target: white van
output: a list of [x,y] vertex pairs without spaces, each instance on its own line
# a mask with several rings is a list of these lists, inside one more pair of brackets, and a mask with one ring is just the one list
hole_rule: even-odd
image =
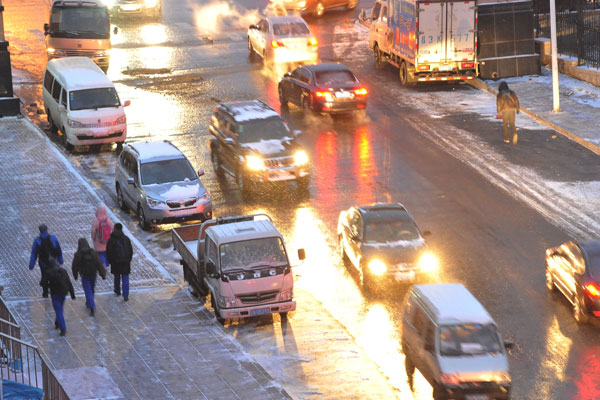
[[511,379],[506,352],[511,343],[503,342],[493,319],[475,297],[461,284],[424,284],[413,286],[408,295],[403,316],[402,341],[406,370],[410,385],[416,367],[432,386],[434,399],[506,399],[510,398]]
[[43,94],[44,106],[52,134],[62,131],[62,142],[68,150],[74,146],[116,142],[120,147],[125,140],[127,135],[126,115],[123,108],[131,104],[128,99],[122,105],[114,85],[102,71],[89,57],[66,57],[49,61],[46,68],[43,85]]

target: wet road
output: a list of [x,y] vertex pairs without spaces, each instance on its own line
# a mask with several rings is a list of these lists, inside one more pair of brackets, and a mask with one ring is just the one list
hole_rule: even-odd
[[[336,227],[339,211],[353,205],[384,201],[402,202],[411,212],[422,229],[432,231],[430,243],[443,262],[433,281],[465,283],[495,318],[504,337],[517,343],[510,355],[514,399],[600,399],[598,380],[600,373],[600,350],[595,326],[577,327],[564,300],[550,297],[544,288],[543,255],[544,249],[576,235],[590,237],[597,233],[592,228],[562,221],[569,217],[545,204],[532,209],[535,185],[522,171],[533,171],[561,182],[585,182],[597,179],[600,162],[590,153],[542,128],[527,127],[518,147],[502,146],[500,127],[477,114],[459,110],[450,114],[441,113],[435,101],[450,99],[458,92],[465,98],[479,93],[466,86],[442,86],[402,89],[392,67],[376,72],[363,35],[354,25],[355,12],[333,10],[321,20],[307,20],[319,38],[321,61],[343,61],[366,83],[370,94],[367,115],[353,120],[333,120],[326,116],[305,116],[293,106],[284,115],[292,129],[302,129],[301,141],[311,156],[313,177],[308,198],[298,196],[293,187],[259,193],[252,202],[244,202],[233,180],[218,181],[212,171],[208,149],[208,121],[216,102],[261,97],[279,111],[276,80],[270,72],[248,59],[244,27],[254,22],[256,13],[242,11],[222,24],[211,24],[216,8],[205,8],[202,1],[163,0],[163,17],[158,23],[115,21],[120,33],[114,36],[109,77],[116,82],[121,98],[133,100],[127,111],[130,141],[170,139],[185,153],[196,167],[207,170],[204,182],[211,192],[216,215],[265,212],[272,216],[287,240],[289,249],[306,248],[307,260],[295,269],[298,298],[298,311],[290,319],[289,329],[275,329],[270,319],[236,322],[226,327],[258,361],[270,363],[264,347],[294,339],[297,358],[323,356],[330,345],[333,359],[335,346],[323,342],[324,349],[307,348],[306,329],[326,329],[311,320],[311,307],[321,307],[349,334],[397,390],[401,398],[430,398],[431,387],[419,376],[412,395],[406,382],[399,339],[403,290],[399,287],[368,298],[360,291],[355,274],[345,268],[338,257]],[[67,155],[99,190],[107,204],[117,211],[113,177],[115,154],[105,147]],[[148,234],[135,227],[136,217],[120,215],[173,274],[181,275],[170,241],[169,225],[158,227]],[[19,89],[33,101],[39,94],[42,67],[32,61],[26,68],[33,73],[33,84],[22,84]],[[264,1],[243,2],[249,9],[266,6]],[[492,169],[497,164],[511,180]],[[532,191],[513,189],[527,187]]]

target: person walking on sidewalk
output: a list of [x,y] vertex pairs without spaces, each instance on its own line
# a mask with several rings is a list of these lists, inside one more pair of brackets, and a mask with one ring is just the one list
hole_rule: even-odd
[[72,265],[72,273],[75,280],[77,280],[79,275],[81,275],[81,281],[84,291],[86,299],[86,305],[90,311],[90,316],[94,316],[96,307],[94,299],[95,287],[98,272],[102,279],[106,279],[106,270],[98,254],[95,250],[90,248],[89,244],[85,238],[80,238],[78,241],[78,248],[76,253],[75,253]]
[[29,270],[33,270],[37,260],[41,271],[41,276],[40,285],[43,290],[42,296],[47,299],[48,296],[48,290],[46,273],[49,271],[51,257],[62,266],[64,261],[61,246],[56,236],[48,233],[48,228],[46,224],[40,224],[39,229],[40,235],[34,239],[32,247],[29,266]]
[[122,281],[122,292],[124,301],[128,301],[129,291],[129,281],[130,267],[133,254],[132,246],[129,238],[123,232],[122,224],[116,223],[106,246],[106,254],[108,262],[111,267],[111,272],[114,276],[114,292],[117,296],[121,295],[121,279]]
[[104,205],[100,205],[96,211],[96,217],[93,222],[92,226],[91,235],[94,247],[94,248],[100,257],[104,265],[108,266],[106,258],[106,245],[110,237],[110,235],[113,229],[113,221],[108,217],[106,208]]
[[49,288],[53,306],[56,315],[55,324],[55,329],[60,329],[60,336],[66,336],[66,323],[64,317],[64,312],[63,308],[66,295],[70,293],[72,299],[75,299],[74,288],[66,270],[60,266],[56,260],[52,257],[50,257],[49,262],[50,267],[46,274],[47,284]]
[[520,111],[519,101],[515,92],[509,89],[508,85],[504,80],[499,85],[497,97],[497,114],[502,116],[504,133],[504,143],[510,143],[510,139],[509,132],[512,133],[512,143],[516,146],[518,139],[515,123],[515,111],[518,115]]

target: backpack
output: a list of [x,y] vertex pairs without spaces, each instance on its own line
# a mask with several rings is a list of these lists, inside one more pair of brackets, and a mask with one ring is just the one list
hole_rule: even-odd
[[102,243],[107,243],[111,233],[110,225],[109,224],[107,218],[104,218],[104,219],[100,221],[99,228],[100,234],[99,241]]
[[58,255],[58,251],[54,246],[51,240],[50,235],[41,238],[41,246],[39,254],[39,259],[47,263],[49,260],[50,256],[56,258]]
[[81,275],[86,277],[93,276],[96,274],[97,267],[96,263],[96,259],[91,249],[87,249],[80,253],[80,263],[79,270]]
[[113,260],[117,263],[125,263],[129,261],[129,256],[128,249],[126,245],[125,237],[114,240],[114,244],[112,249],[114,254]]

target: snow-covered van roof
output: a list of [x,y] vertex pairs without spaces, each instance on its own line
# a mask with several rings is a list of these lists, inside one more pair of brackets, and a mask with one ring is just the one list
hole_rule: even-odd
[[106,5],[103,0],[53,0],[52,6],[64,6],[68,7],[70,6],[79,7],[83,6],[92,7],[105,7]]
[[148,141],[131,143],[127,145],[135,151],[138,155],[138,160],[142,163],[150,161],[157,161],[170,159],[183,158],[185,157],[181,151],[169,141],[165,140],[163,141]]
[[234,119],[235,121],[240,122],[259,119],[264,119],[276,116],[280,118],[280,115],[268,105],[262,101],[255,99],[257,100],[240,101],[220,104],[219,107],[230,114]]
[[114,87],[113,83],[99,67],[88,57],[65,57],[50,60],[46,67],[59,81],[67,91],[108,87]]
[[417,299],[426,306],[429,310],[436,318],[436,322],[440,325],[449,324],[466,323],[495,324],[493,319],[477,299],[460,283],[445,283],[441,284],[422,284],[413,286],[412,292]]
[[206,231],[210,237],[214,239],[217,246],[223,243],[228,243],[270,237],[279,237],[283,239],[282,235],[275,227],[271,221],[267,219],[258,219],[260,220],[243,221],[211,226]]

